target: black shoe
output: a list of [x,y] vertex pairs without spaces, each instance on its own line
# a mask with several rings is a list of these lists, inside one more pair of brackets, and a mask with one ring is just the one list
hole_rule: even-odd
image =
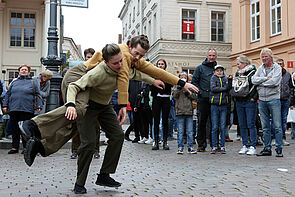
[[85,187],[84,186],[80,186],[75,183],[74,189],[74,193],[77,194],[83,194],[87,193],[87,191]]
[[152,147],[152,150],[159,150],[159,142],[157,141],[155,141]]
[[97,152],[96,151],[93,155],[94,160],[95,159],[99,159],[100,158],[100,154]]
[[163,145],[163,150],[169,150],[169,147],[166,140],[165,142],[164,140]]
[[78,155],[77,152],[73,152],[70,157],[72,159],[77,159]]
[[12,149],[7,153],[10,154],[15,154],[19,152],[17,149]]
[[24,152],[24,159],[27,165],[30,166],[32,165],[37,154],[40,153],[43,157],[45,154],[45,152],[44,147],[39,139],[38,139],[34,137],[30,139],[29,139],[27,143],[26,148]]
[[41,134],[39,130],[37,125],[36,124],[33,120],[27,120],[23,121],[19,121],[18,124],[21,131],[21,134],[24,140],[27,141],[32,137],[34,136],[38,138],[41,138]]
[[277,149],[276,152],[276,154],[277,152],[276,157],[283,157],[282,150],[283,149]]
[[108,175],[110,174],[97,174],[98,176],[96,182],[94,183],[101,186],[114,187],[120,187],[121,185],[122,184],[116,181],[112,178]]
[[140,139],[136,137],[133,141],[132,139],[132,143],[138,143],[136,142],[140,141]]
[[133,141],[128,137],[130,136],[125,135],[124,139],[125,137],[125,140],[129,141]]
[[261,152],[256,155],[258,156],[271,156],[272,155],[272,151],[264,148]]

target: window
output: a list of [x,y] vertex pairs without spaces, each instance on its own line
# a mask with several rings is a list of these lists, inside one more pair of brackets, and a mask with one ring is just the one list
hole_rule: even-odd
[[195,38],[195,17],[196,11],[194,10],[188,10],[184,9],[183,11],[182,9],[182,39],[187,40],[194,40]]
[[182,68],[182,71],[187,72],[185,73],[192,74],[193,76],[194,70],[195,69],[188,68]]
[[270,0],[271,2],[270,6],[271,22],[271,35],[276,35],[280,33],[281,33],[281,0]]
[[251,6],[250,10],[251,18],[251,41],[256,41],[260,39],[260,13],[259,0],[251,0]]
[[34,48],[35,46],[35,39],[36,21],[35,14],[33,13],[23,13],[11,12],[10,19],[10,46],[15,47],[25,47]]
[[[11,83],[13,79],[17,78],[19,74],[18,70],[8,70],[9,84]],[[31,71],[30,74],[30,76],[34,76],[35,72],[36,71]]]
[[211,15],[211,41],[215,41],[224,42],[224,15],[226,14],[219,12],[212,12]]

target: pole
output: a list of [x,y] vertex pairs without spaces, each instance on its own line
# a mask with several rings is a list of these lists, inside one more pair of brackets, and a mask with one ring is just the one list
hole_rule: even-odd
[[46,57],[42,57],[41,59],[41,63],[48,69],[53,72],[53,76],[51,80],[49,81],[51,82],[50,87],[50,93],[47,99],[46,108],[46,112],[54,109],[58,107],[59,107],[59,101],[60,89],[62,78],[58,73],[59,69],[59,68],[62,64],[62,60],[58,55],[58,49],[57,51],[58,44],[58,40],[59,40],[57,32],[57,0],[50,0],[50,24],[48,30],[48,56]]

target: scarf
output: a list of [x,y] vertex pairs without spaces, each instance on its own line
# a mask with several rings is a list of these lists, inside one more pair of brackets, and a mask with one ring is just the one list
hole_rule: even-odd
[[247,66],[242,69],[241,69],[237,71],[239,75],[242,75],[247,72],[253,69],[253,65],[247,65]]

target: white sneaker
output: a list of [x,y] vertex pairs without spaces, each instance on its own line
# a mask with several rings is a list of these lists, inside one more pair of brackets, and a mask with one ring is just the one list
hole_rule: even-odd
[[284,139],[283,140],[283,145],[285,146],[289,146],[291,144]]
[[148,139],[144,137],[139,141],[137,142],[140,144],[144,144]]
[[271,146],[275,146],[276,144],[276,142],[274,138],[271,142]]
[[245,145],[240,149],[239,154],[246,154],[248,150],[246,146]]
[[246,154],[249,155],[256,155],[256,150],[253,146],[249,146],[251,147],[249,148]]
[[146,142],[145,140],[145,144],[152,144],[153,143],[153,139],[151,138],[149,138]]

